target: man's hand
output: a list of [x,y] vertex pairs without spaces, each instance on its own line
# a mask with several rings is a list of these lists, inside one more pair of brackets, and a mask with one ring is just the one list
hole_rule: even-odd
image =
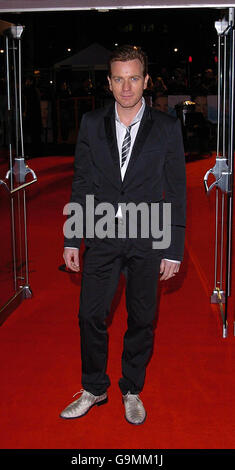
[[65,261],[67,268],[71,269],[71,270],[76,272],[80,271],[79,258],[79,250],[75,248],[65,248],[64,250],[63,257]]
[[160,269],[160,274],[162,274],[162,277],[161,275],[160,280],[167,280],[172,277],[174,277],[176,273],[178,273],[180,267],[180,263],[178,263],[164,259],[161,260]]

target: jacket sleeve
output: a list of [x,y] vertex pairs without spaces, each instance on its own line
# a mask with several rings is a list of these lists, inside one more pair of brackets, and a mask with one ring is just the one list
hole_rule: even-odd
[[186,185],[185,162],[185,158],[180,120],[177,119],[173,126],[172,132],[170,133],[164,169],[164,195],[165,193],[164,201],[171,204],[171,243],[169,248],[165,249],[163,255],[164,258],[172,259],[181,261],[183,259],[186,218]]
[[[75,153],[74,168],[74,173],[72,185],[72,190],[71,194],[70,203],[77,203],[80,207],[80,213],[83,212],[83,235],[85,232],[85,217],[86,195],[91,194],[92,192],[92,164],[90,148],[88,139],[87,124],[87,116],[83,115],[77,141]],[[64,242],[64,247],[79,248],[82,240],[83,236],[78,236],[76,235],[72,238],[66,237],[66,233],[65,231]],[[77,221],[78,225],[81,221],[80,217]]]

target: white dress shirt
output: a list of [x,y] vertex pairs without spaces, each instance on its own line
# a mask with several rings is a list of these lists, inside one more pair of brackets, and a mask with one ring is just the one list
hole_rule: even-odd
[[[115,116],[116,130],[117,142],[119,154],[121,177],[122,181],[123,181],[129,162],[132,150],[142,117],[145,109],[145,101],[142,97],[142,104],[140,109],[130,124],[131,126],[130,133],[131,139],[131,143],[128,155],[123,166],[121,168],[122,145],[126,134],[127,128],[121,121],[118,114],[117,109],[117,103],[115,103]],[[117,213],[115,217],[122,218],[121,207],[119,205]]]

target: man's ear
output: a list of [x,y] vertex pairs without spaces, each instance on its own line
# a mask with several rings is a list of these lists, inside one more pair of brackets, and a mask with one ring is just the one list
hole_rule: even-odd
[[107,78],[109,85],[110,90],[112,91],[112,87],[111,80],[110,76],[107,76]]
[[148,82],[149,78],[149,75],[147,74],[144,79],[144,89],[148,88],[147,87]]

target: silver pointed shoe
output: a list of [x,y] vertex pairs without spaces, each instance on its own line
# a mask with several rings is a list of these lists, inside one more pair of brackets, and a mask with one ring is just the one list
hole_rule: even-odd
[[138,394],[132,394],[129,392],[125,395],[123,395],[123,401],[125,409],[125,417],[128,422],[135,425],[139,425],[143,423],[144,423],[147,414],[142,401],[141,400]]
[[81,417],[88,413],[88,412],[92,407],[96,405],[99,406],[103,404],[107,403],[108,399],[107,393],[101,394],[103,395],[96,396],[89,392],[85,390],[81,390],[81,391],[76,393],[74,396],[78,393],[82,393],[81,398],[77,399],[70,404],[61,412],[60,417],[66,419],[72,419]]

